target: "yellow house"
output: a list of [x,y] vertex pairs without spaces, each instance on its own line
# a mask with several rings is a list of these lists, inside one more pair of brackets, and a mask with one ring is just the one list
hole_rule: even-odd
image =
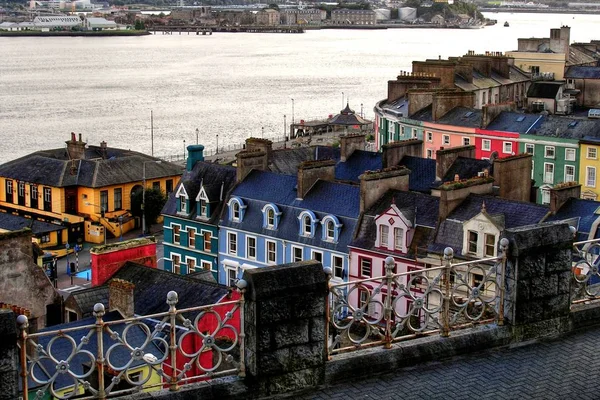
[[95,243],[103,242],[106,235],[116,237],[136,227],[136,222],[131,213],[132,196],[141,191],[145,181],[146,188],[157,188],[169,194],[179,181],[183,167],[134,151],[107,147],[105,141],[98,146],[89,146],[73,133],[65,148],[39,151],[0,166],[0,211],[6,212],[65,227],[68,233],[56,236],[56,245],[60,247],[67,243],[77,243],[83,240]]
[[598,200],[600,192],[600,185],[597,174],[600,172],[600,139],[592,138],[588,138],[580,140],[580,165],[579,182],[582,186],[581,191],[581,197],[585,199],[594,200]]

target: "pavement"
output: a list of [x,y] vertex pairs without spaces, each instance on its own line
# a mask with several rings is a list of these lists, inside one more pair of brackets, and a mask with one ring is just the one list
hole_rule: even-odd
[[[84,243],[82,251],[78,252],[77,257],[73,253],[61,258],[57,260],[58,271],[57,288],[59,292],[66,298],[71,292],[91,287],[91,265],[90,248],[97,246],[96,244]],[[162,245],[163,237],[162,224],[156,224],[148,227],[149,235],[155,236],[157,240],[157,252],[158,268],[163,269],[164,263],[162,259],[164,254]],[[124,234],[122,239],[125,240],[141,237],[141,229],[135,229]],[[67,265],[74,262],[78,269],[78,273],[71,277],[67,272]],[[106,243],[115,243],[120,241],[120,238],[108,238]]]
[[295,400],[316,399],[399,399],[405,400],[420,399],[557,399],[600,399],[600,388],[597,380],[600,375],[600,359],[597,348],[600,337],[600,326],[561,337],[489,350],[484,352],[457,357],[443,361],[424,364],[365,379],[358,377],[348,377],[351,381],[311,392],[292,396]]

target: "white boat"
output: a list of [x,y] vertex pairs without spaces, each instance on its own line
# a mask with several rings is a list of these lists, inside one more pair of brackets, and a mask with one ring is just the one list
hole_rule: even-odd
[[476,23],[460,24],[458,27],[461,29],[480,29],[484,27],[485,25],[481,23],[478,22]]

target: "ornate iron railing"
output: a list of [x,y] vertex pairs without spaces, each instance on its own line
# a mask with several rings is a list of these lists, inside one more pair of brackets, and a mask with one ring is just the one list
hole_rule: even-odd
[[600,299],[600,239],[573,242],[573,257],[572,261],[573,283],[571,295],[572,304],[598,299]]
[[104,321],[105,307],[99,303],[94,306],[95,323],[59,330],[27,334],[28,320],[23,314],[16,319],[21,331],[19,343],[23,400],[29,398],[28,390],[35,391],[35,398],[43,398],[48,392],[53,398],[66,399],[71,397],[101,399],[126,395],[137,392],[164,389],[175,391],[182,385],[225,375],[245,376],[244,357],[244,297],[245,281],[239,280],[231,301],[177,310],[178,294],[173,290],[166,296],[170,311],[144,316]]
[[501,239],[498,256],[453,264],[453,250],[447,247],[444,252],[444,265],[436,267],[393,274],[395,263],[391,256],[385,260],[386,275],[378,277],[330,285],[330,300],[328,304],[328,350],[330,355],[363,347],[382,345],[389,349],[393,342],[412,338],[422,335],[439,333],[443,336],[449,336],[452,330],[468,327],[478,323],[495,322],[502,326],[504,316],[505,274],[508,239]]

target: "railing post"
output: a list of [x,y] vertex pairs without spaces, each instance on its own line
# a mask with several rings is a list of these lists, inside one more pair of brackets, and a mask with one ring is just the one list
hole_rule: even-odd
[[331,310],[331,304],[333,297],[330,288],[330,282],[332,275],[332,268],[328,267],[323,268],[326,275],[327,281],[328,293],[326,297],[325,312],[325,347],[328,361],[332,358],[330,351],[329,344],[330,331],[331,315],[330,316]]
[[27,359],[27,329],[29,325],[27,316],[23,315],[19,315],[17,318],[17,324],[20,331],[19,339],[20,349],[19,353],[20,356],[21,372],[20,371],[22,386],[22,400],[28,400],[28,382]]
[[106,399],[105,387],[104,382],[104,362],[103,333],[104,323],[102,319],[105,313],[105,309],[104,305],[100,303],[95,303],[93,310],[93,314],[96,319],[96,323],[97,349],[97,356],[96,363],[97,367],[98,383],[98,392],[97,397],[102,400]]
[[385,278],[387,290],[387,295],[384,304],[385,333],[385,343],[384,347],[389,350],[392,346],[391,319],[392,311],[391,302],[393,293],[392,290],[393,277],[395,262],[393,257],[387,257],[385,260]]
[[449,323],[450,319],[449,312],[450,301],[451,297],[450,282],[453,254],[453,249],[447,246],[444,250],[444,261],[445,265],[444,274],[444,292],[442,312],[442,328],[441,337],[449,337],[450,333],[450,328]]
[[497,316],[497,325],[501,326],[504,325],[504,303],[506,288],[506,277],[505,279],[507,257],[509,242],[505,237],[500,240],[500,250],[502,253],[502,257],[499,271],[496,271],[497,277],[497,281],[500,287],[500,293],[499,304]]
[[245,293],[245,289],[247,286],[247,282],[242,279],[237,281],[236,285],[239,290],[240,294],[239,304],[240,322],[240,331],[239,335],[240,345],[240,359],[239,376],[243,378],[246,374],[245,361],[245,338],[244,315],[245,299],[244,297]]
[[169,388],[170,391],[178,391],[177,374],[177,353],[176,330],[176,318],[177,314],[176,305],[178,301],[178,294],[174,291],[169,291],[167,295],[167,301],[166,301],[169,306],[170,334],[170,347],[169,345],[171,364],[171,376]]

